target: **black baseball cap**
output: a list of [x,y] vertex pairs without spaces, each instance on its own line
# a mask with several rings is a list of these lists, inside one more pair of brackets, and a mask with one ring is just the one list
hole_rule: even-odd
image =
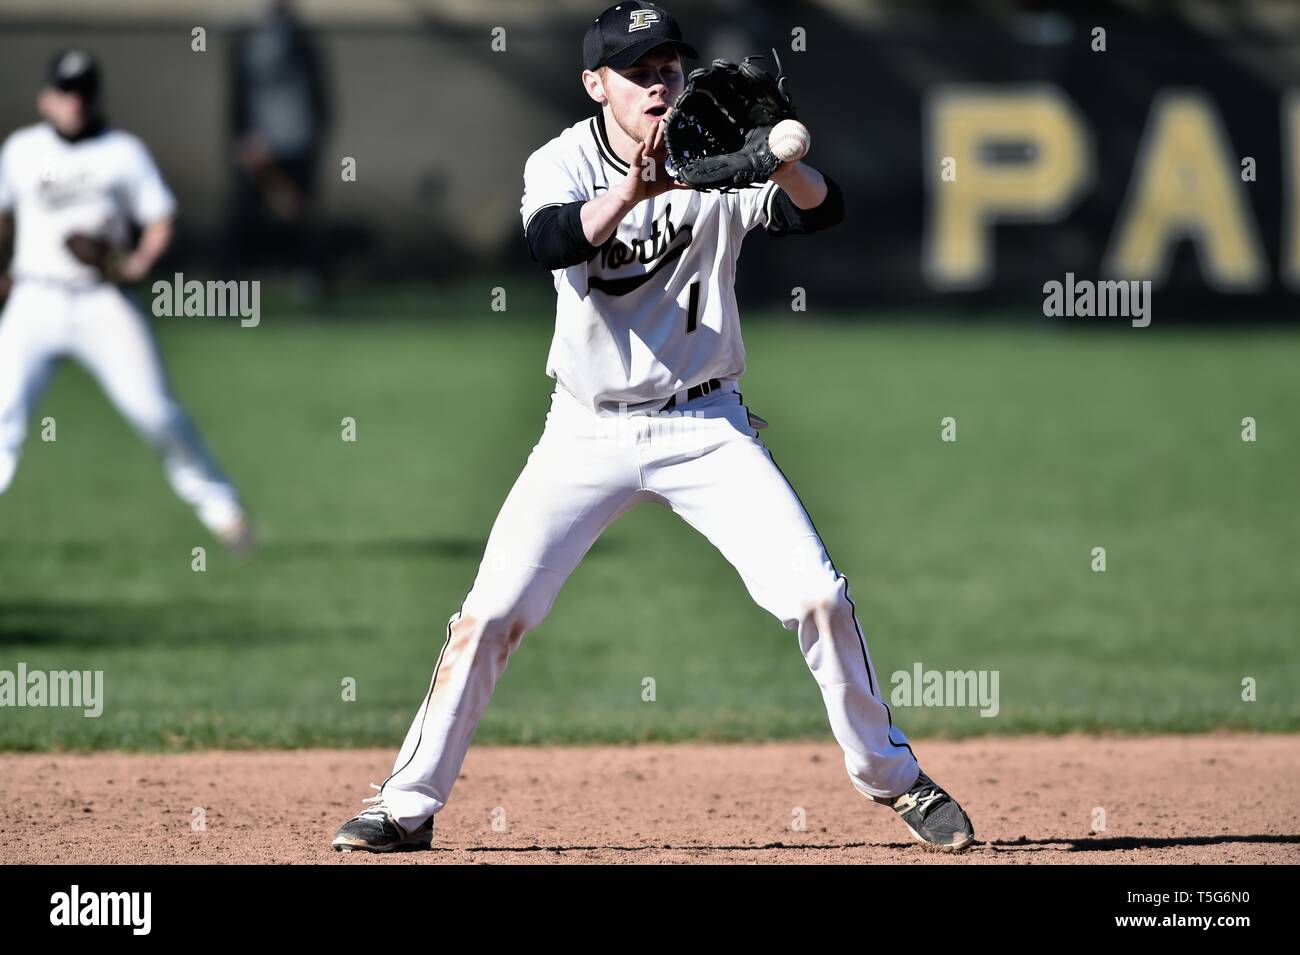
[[47,75],[47,85],[65,92],[75,92],[81,94],[87,101],[94,101],[99,91],[100,79],[99,68],[93,56],[84,50],[76,49],[68,49],[56,53],[50,63]]
[[676,20],[664,8],[639,0],[631,0],[610,7],[601,13],[586,30],[583,46],[583,64],[585,69],[595,70],[603,65],[621,69],[630,66],[652,49],[667,45],[692,58],[698,58],[696,50],[683,41],[681,30]]

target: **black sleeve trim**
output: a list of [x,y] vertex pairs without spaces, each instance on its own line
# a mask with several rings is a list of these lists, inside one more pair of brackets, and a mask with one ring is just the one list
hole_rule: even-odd
[[580,200],[568,203],[544,207],[534,213],[527,224],[526,233],[530,256],[549,270],[561,269],[586,262],[599,250],[588,242],[583,229],[580,211],[585,202]]
[[830,176],[823,174],[827,189],[827,193],[821,204],[811,209],[804,210],[795,205],[783,189],[776,187],[771,203],[768,218],[767,231],[774,236],[782,236],[792,234],[809,234],[829,228],[842,222],[844,217],[844,200],[840,187]]

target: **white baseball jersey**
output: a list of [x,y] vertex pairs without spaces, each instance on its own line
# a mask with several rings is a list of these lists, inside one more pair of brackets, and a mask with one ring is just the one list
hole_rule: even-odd
[[[637,204],[620,223],[611,239],[589,261],[553,272],[557,296],[556,327],[546,370],[566,391],[597,412],[617,413],[621,403],[632,411],[645,404],[657,407],[678,391],[715,378],[739,378],[746,366],[734,289],[736,263],[744,236],[757,225],[767,225],[777,184],[772,182],[731,193],[673,190]],[[547,207],[593,199],[625,178],[629,168],[609,144],[602,113],[571,126],[531,155],[525,166],[521,212],[525,233],[534,214]]]
[[112,129],[76,142],[65,141],[47,122],[14,131],[0,149],[0,211],[16,216],[15,246],[11,271],[16,279],[33,279],[88,286],[102,282],[97,270],[78,261],[65,246],[65,239],[75,232],[104,239],[121,249],[129,245],[131,221],[143,226],[175,214],[176,202],[144,144],[135,135]]

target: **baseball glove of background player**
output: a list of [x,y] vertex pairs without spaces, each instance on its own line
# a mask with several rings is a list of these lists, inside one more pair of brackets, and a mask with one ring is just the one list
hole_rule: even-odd
[[774,49],[778,78],[751,64],[763,56],[749,56],[739,65],[723,59],[714,60],[712,66],[696,69],[688,76],[686,86],[675,103],[665,131],[667,157],[665,168],[675,180],[699,190],[727,190],[767,181],[781,163],[767,144],[772,127],[783,119],[796,119],[796,112],[785,89],[786,80]]
[[114,271],[117,258],[110,244],[102,239],[80,233],[74,233],[65,238],[65,245],[76,259],[86,265],[94,267],[103,275],[109,277]]

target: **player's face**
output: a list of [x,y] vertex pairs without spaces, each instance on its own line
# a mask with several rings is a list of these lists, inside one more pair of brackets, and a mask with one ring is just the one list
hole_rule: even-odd
[[85,107],[83,98],[79,93],[62,91],[52,87],[44,87],[38,95],[37,108],[41,117],[51,123],[61,133],[66,136],[76,136],[85,124]]
[[632,139],[643,141],[654,125],[663,119],[684,88],[684,80],[680,55],[674,51],[662,52],[652,51],[628,68],[604,70],[604,90],[615,121]]

